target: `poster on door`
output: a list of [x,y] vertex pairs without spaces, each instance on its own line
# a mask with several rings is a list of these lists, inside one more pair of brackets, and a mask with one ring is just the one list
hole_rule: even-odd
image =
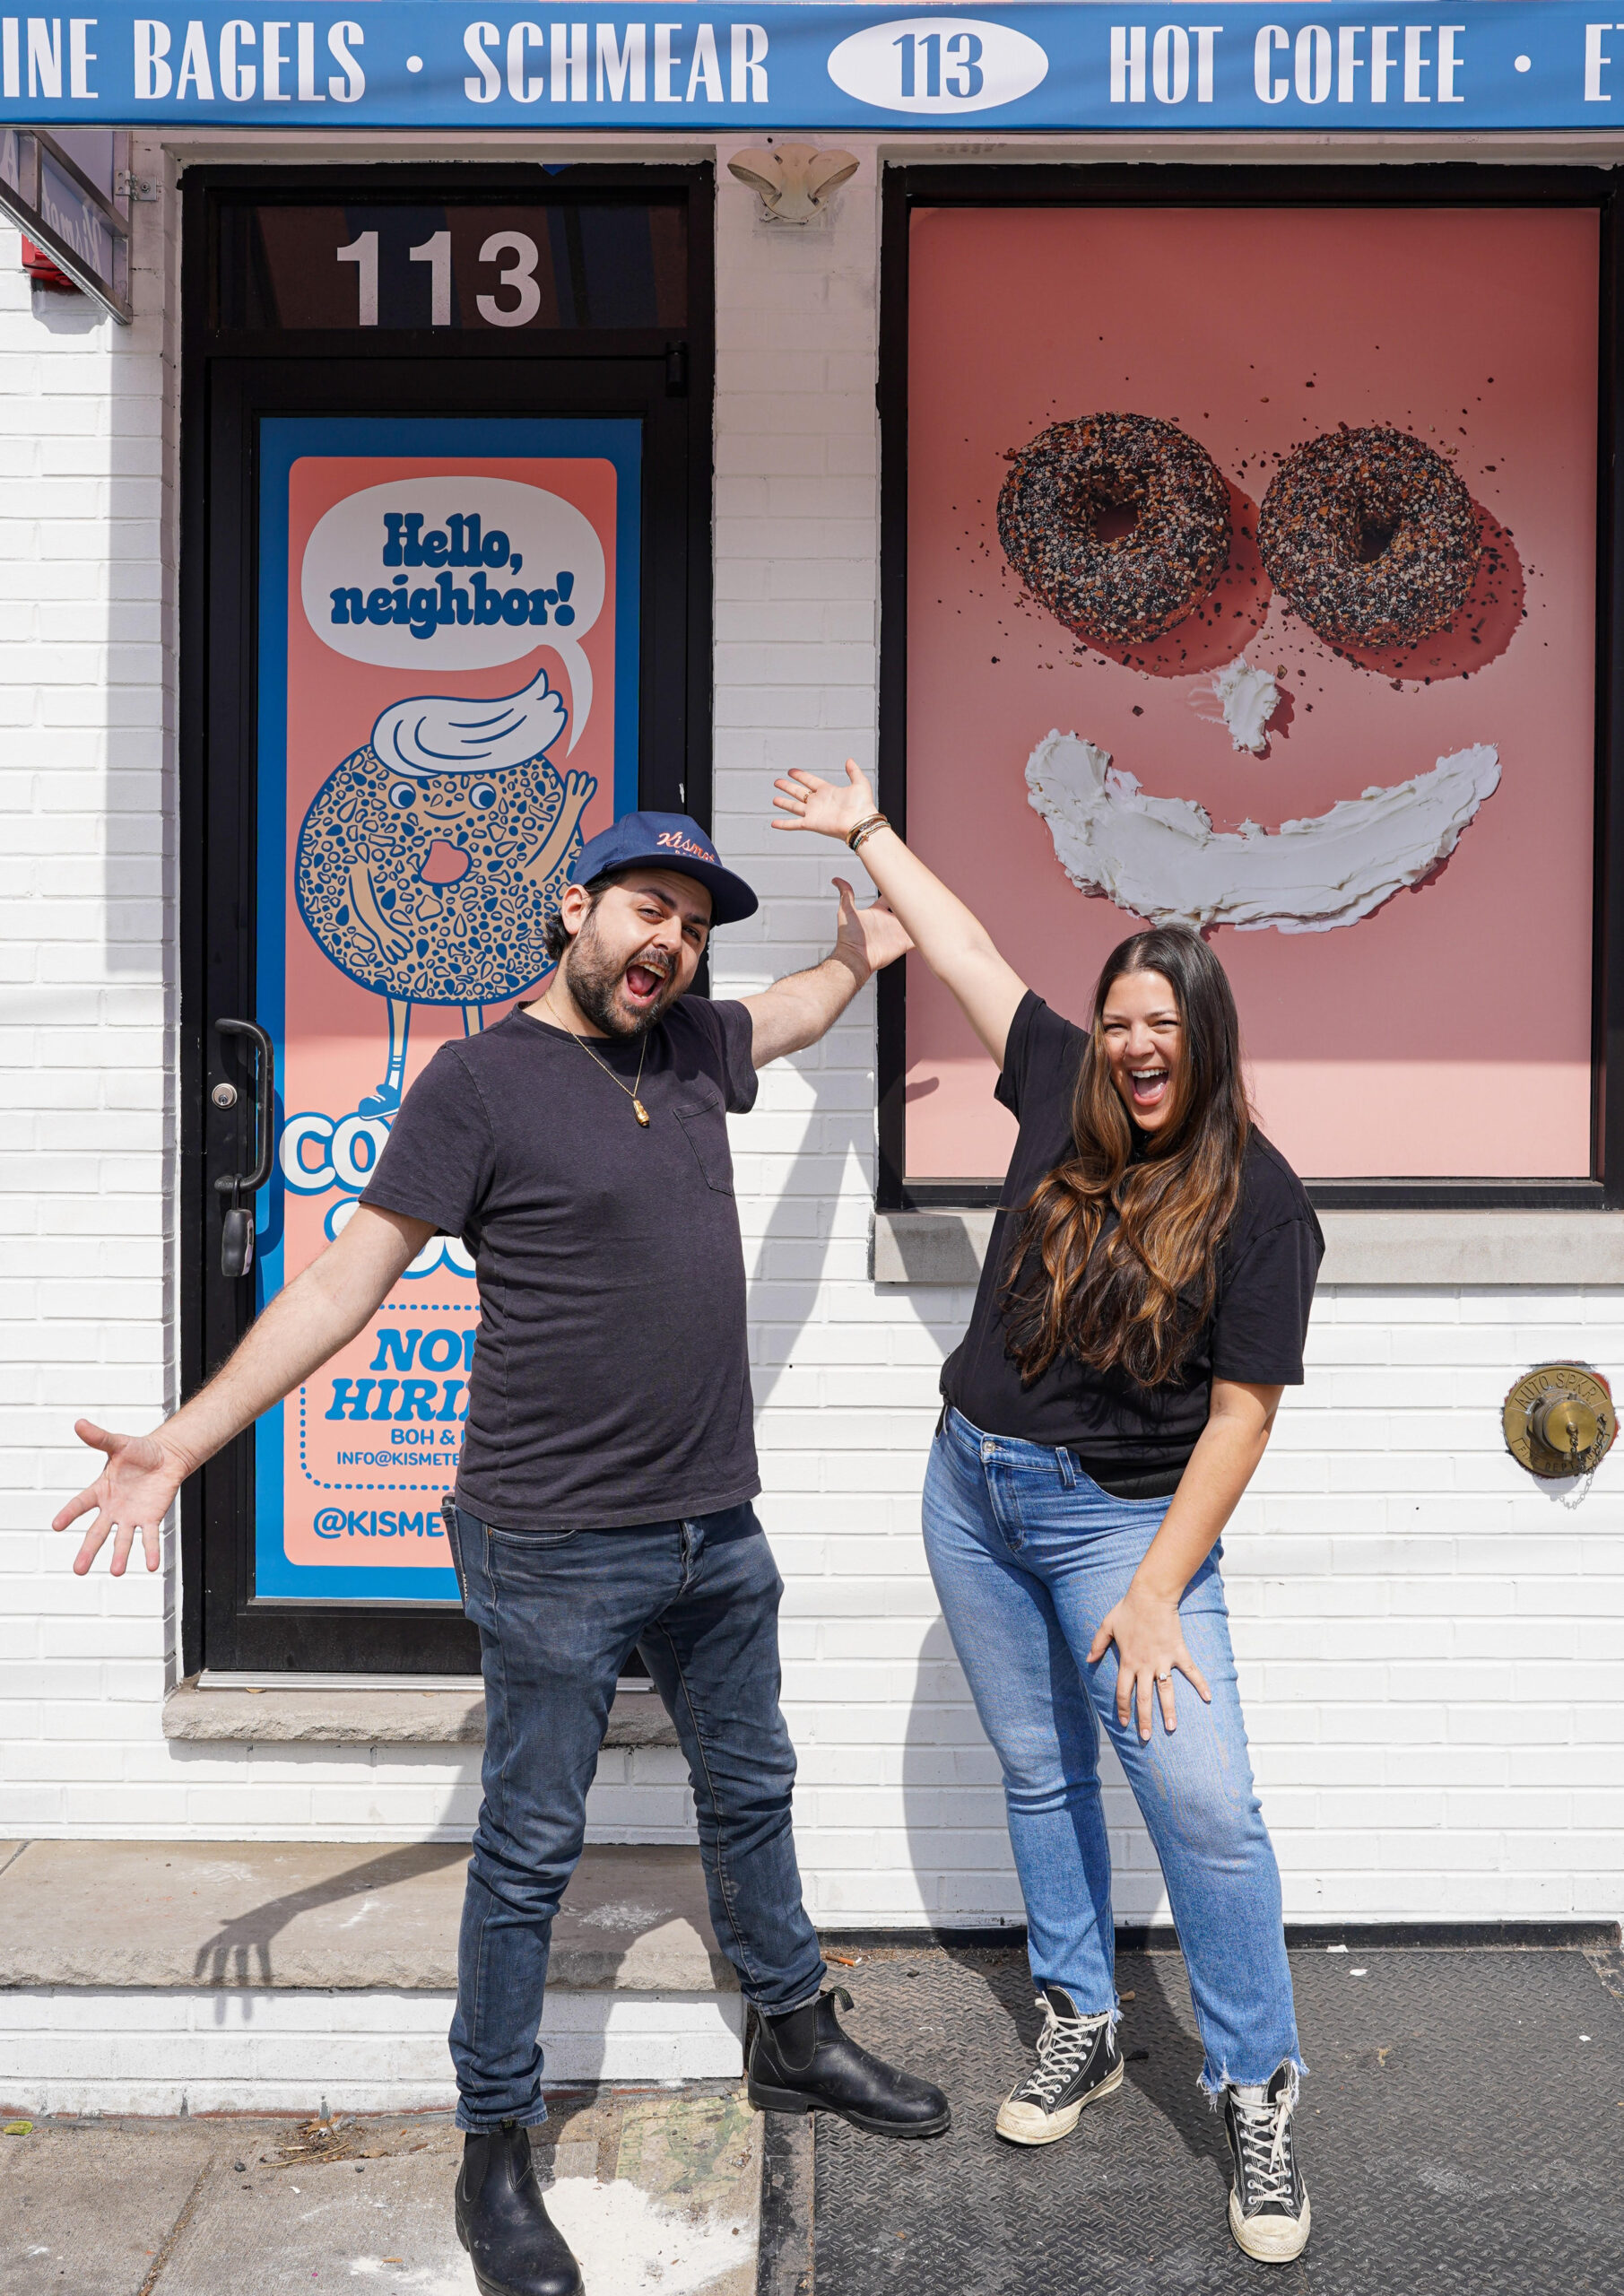
[[[638,578],[640,424],[630,419],[270,418],[261,428],[256,1013],[276,1048],[275,1152],[256,1277],[258,1308],[309,1265],[352,1214],[411,1085],[440,1045],[492,1025],[546,976],[543,929],[582,844],[637,803]],[[474,1266],[460,1238],[434,1237],[362,1332],[258,1424],[256,1473],[256,1596],[271,1598],[455,1602],[439,1500],[454,1484],[480,1319]]]

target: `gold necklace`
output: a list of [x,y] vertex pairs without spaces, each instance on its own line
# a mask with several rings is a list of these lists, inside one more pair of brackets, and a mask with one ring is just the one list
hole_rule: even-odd
[[[638,1094],[647,1049],[647,1031],[644,1032],[637,1075],[633,1085],[629,1087],[591,1048],[585,1039],[558,1018],[558,1024],[608,1078],[630,1099],[638,1123],[646,1129],[650,1126],[649,1115]],[[551,1007],[550,994],[545,1000]]]

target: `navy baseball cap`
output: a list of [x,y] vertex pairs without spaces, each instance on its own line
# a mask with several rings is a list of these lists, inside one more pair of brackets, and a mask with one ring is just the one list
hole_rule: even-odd
[[760,900],[749,884],[722,864],[708,834],[685,813],[637,811],[624,816],[583,846],[570,870],[569,882],[584,886],[600,875],[648,865],[683,874],[706,886],[712,897],[712,925],[736,923],[756,912]]

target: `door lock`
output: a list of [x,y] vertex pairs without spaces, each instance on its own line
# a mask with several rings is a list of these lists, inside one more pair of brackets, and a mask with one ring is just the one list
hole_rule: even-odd
[[236,1086],[229,1082],[221,1082],[213,1087],[210,1095],[213,1103],[218,1109],[226,1110],[237,1105],[239,1095]]
[[[215,1178],[215,1191],[230,1198],[222,1216],[221,1252],[221,1275],[231,1281],[247,1275],[252,1268],[256,1237],[252,1199],[270,1175],[272,1118],[274,1091],[274,1050],[269,1036],[255,1022],[227,1017],[214,1022],[218,1033],[249,1038],[257,1056],[255,1096],[255,1163],[251,1171]],[[228,1083],[215,1088],[212,1097],[218,1107],[236,1104],[237,1090]]]
[[1617,1422],[1608,1382],[1588,1368],[1572,1363],[1551,1363],[1536,1367],[1516,1382],[1505,1400],[1502,1424],[1508,1450],[1526,1470],[1544,1480],[1592,1474],[1610,1449],[1617,1431]]

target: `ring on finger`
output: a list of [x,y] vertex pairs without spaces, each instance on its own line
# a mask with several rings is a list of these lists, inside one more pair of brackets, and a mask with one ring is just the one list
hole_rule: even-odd
[[1159,1683],[1168,1683],[1171,1679],[1171,1671],[1164,1673],[1158,1673],[1155,1677],[1156,1681]]

